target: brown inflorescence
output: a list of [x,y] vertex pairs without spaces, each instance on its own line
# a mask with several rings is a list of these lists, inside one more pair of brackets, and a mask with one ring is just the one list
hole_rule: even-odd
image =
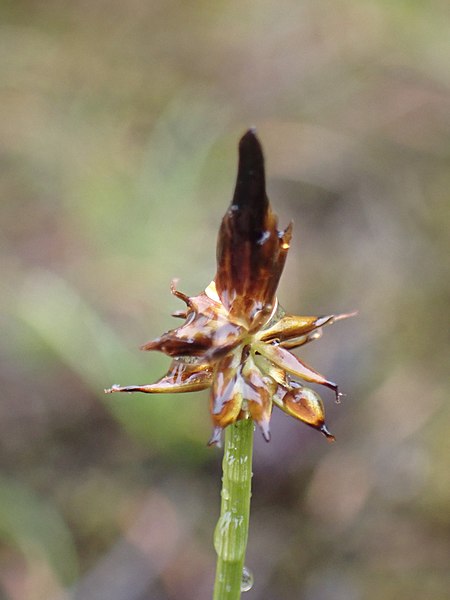
[[269,426],[273,403],[291,416],[319,430],[330,440],[334,439],[326,427],[322,400],[316,392],[300,384],[300,380],[332,388],[338,401],[340,394],[337,386],[293,355],[290,351],[320,337],[323,327],[353,314],[321,316],[288,316],[277,301],[276,291],[284,266],[292,234],[292,223],[284,230],[278,230],[278,221],[270,206],[266,193],[263,151],[255,132],[252,128],[240,139],[238,174],[233,200],[222,221],[217,242],[217,271],[214,279],[206,289],[197,296],[189,297],[171,286],[172,293],[186,303],[186,309],[173,315],[185,319],[185,324],[142,346],[142,350],[158,350],[173,358],[167,375],[153,384],[121,387],[116,384],[105,392],[136,392],[153,393],[194,391],[210,388],[210,411],[214,427],[209,444],[219,444],[223,429],[238,419],[252,418],[260,428],[265,439],[270,440]]

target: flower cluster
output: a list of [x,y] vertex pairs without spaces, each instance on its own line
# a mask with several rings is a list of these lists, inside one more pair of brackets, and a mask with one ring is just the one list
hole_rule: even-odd
[[254,130],[250,130],[240,139],[238,173],[234,197],[220,227],[217,249],[217,271],[214,279],[201,295],[189,297],[171,286],[172,293],[186,304],[186,309],[172,315],[186,320],[183,325],[144,345],[142,350],[158,350],[173,358],[168,373],[154,384],[122,387],[115,385],[105,392],[136,392],[153,393],[194,391],[210,388],[210,411],[214,427],[209,444],[220,443],[222,430],[239,419],[252,418],[260,428],[265,439],[270,440],[269,426],[273,404],[297,419],[319,430],[329,439],[334,439],[325,426],[323,403],[316,392],[302,384],[299,380],[326,386],[332,389],[339,401],[338,386],[294,356],[290,351],[320,337],[324,326],[353,315],[347,314],[324,316],[288,316],[277,301],[276,291],[290,244],[292,225],[279,231],[277,217],[272,211],[266,194],[264,161],[262,149]]

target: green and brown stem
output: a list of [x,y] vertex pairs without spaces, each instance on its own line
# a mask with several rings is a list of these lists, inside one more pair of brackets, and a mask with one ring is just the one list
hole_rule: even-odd
[[214,535],[214,545],[218,556],[213,600],[238,600],[241,596],[241,585],[248,535],[251,489],[253,439],[254,425],[252,419],[245,419],[228,426],[225,430],[225,437],[221,499],[221,511]]

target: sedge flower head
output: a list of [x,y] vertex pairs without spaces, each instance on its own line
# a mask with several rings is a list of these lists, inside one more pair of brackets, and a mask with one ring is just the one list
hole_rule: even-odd
[[271,208],[266,194],[264,160],[262,149],[254,130],[249,130],[240,140],[237,182],[232,202],[221,223],[217,246],[217,271],[214,279],[203,292],[192,298],[177,290],[173,281],[171,288],[173,294],[185,303],[185,309],[173,315],[184,320],[183,325],[142,346],[143,350],[159,350],[172,358],[168,373],[154,384],[121,387],[117,384],[105,392],[133,392],[154,393],[195,391],[210,388],[210,412],[213,424],[213,433],[209,444],[219,444],[224,428],[240,419],[252,418],[261,430],[265,440],[270,441],[270,419],[274,404],[287,414],[322,432],[330,440],[334,439],[325,424],[323,403],[317,392],[305,386],[304,381],[332,388],[338,402],[340,395],[338,386],[307,365],[290,351],[321,337],[323,327],[352,315],[304,316],[287,315],[278,302],[276,293],[291,241],[292,223],[284,230],[278,230],[278,220]]

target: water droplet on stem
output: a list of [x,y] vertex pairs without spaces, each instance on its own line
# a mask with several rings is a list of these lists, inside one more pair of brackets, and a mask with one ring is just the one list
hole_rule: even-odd
[[241,592],[245,592],[250,590],[252,589],[254,580],[253,575],[249,569],[245,566],[243,568],[241,583]]

